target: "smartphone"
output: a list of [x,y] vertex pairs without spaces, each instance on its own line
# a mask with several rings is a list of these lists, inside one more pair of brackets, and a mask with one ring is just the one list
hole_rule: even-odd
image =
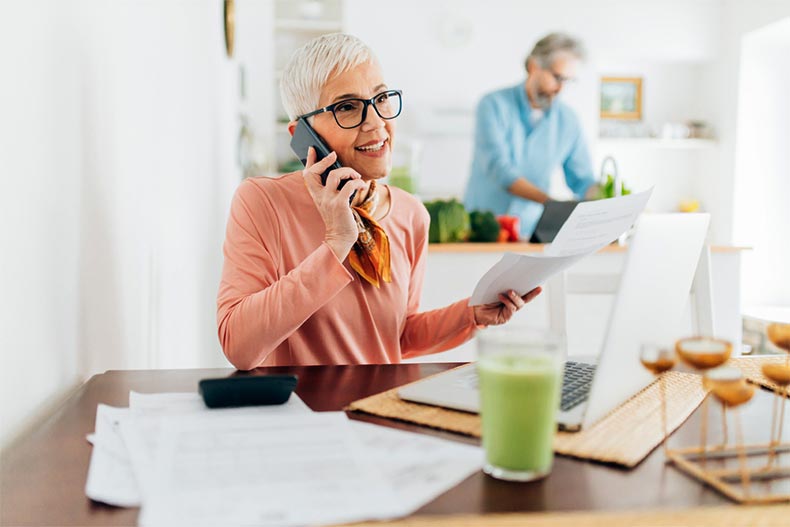
[[[291,148],[298,157],[304,166],[306,166],[308,150],[311,145],[315,150],[317,163],[332,152],[320,136],[310,125],[304,118],[299,118],[292,138],[290,144]],[[326,181],[329,174],[332,170],[343,167],[337,160],[321,176],[322,184],[326,186]],[[340,181],[338,189],[341,189],[348,180],[346,179]]]
[[297,377],[293,375],[257,375],[255,376],[234,376],[222,378],[206,379],[199,381],[199,391],[207,407],[212,408],[218,408],[263,405],[277,405],[286,403],[297,384]]

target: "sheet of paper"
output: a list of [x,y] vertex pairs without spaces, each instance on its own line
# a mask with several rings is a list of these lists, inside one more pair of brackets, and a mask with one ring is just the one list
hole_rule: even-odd
[[551,245],[541,254],[523,254],[506,253],[501,260],[485,273],[476,285],[469,303],[473,306],[500,301],[497,296],[503,292],[512,289],[522,296],[536,287],[543,284],[554,275],[567,269],[585,257],[602,248],[617,238],[634,223],[644,208],[652,193],[652,189],[641,193],[615,198],[581,203],[575,208]]
[[410,514],[480,470],[484,462],[484,452],[480,447],[459,443],[421,434],[407,432],[363,422],[351,420],[351,425],[364,446],[364,454],[371,463],[383,471],[384,476],[396,493],[398,502],[404,506],[404,514]]
[[352,429],[344,413],[333,412],[251,419],[247,416],[198,415],[167,420],[162,426],[152,491],[146,495],[139,520],[141,525],[260,525],[264,526],[317,525],[394,517],[405,512],[404,506],[391,499],[394,491],[383,477],[360,454],[363,446]]
[[116,506],[127,507],[139,506],[141,502],[139,487],[133,471],[128,451],[119,430],[121,421],[128,417],[129,408],[118,408],[100,404],[97,409],[95,429],[92,439],[93,446],[85,490],[86,496],[94,500]]
[[545,250],[545,254],[551,256],[565,256],[579,254],[588,254],[596,251],[614,241],[634,224],[649,200],[653,189],[642,192],[614,198],[581,202],[574,209],[552,242]]
[[155,457],[161,436],[160,431],[162,423],[167,421],[161,417],[172,418],[183,416],[230,416],[247,417],[255,420],[270,416],[307,415],[313,413],[296,394],[292,393],[288,401],[282,405],[241,407],[237,408],[210,409],[206,407],[198,393],[163,393],[143,394],[132,391],[129,396],[130,404],[130,416],[121,423],[120,430],[128,449],[130,458],[143,498],[149,493],[155,474]]
[[[141,486],[137,477],[150,477],[153,456],[157,446],[159,420],[157,416],[166,415],[199,414],[248,415],[252,416],[301,414],[311,412],[302,400],[293,393],[285,405],[214,410],[207,409],[198,393],[159,393],[145,394],[130,391],[130,408],[118,408],[100,404],[97,408],[95,431],[86,437],[93,445],[85,491],[88,498],[112,505],[126,507],[139,506],[141,502]],[[136,425],[132,431],[122,422],[131,418],[136,419]],[[135,447],[131,452],[126,441],[132,441]]]

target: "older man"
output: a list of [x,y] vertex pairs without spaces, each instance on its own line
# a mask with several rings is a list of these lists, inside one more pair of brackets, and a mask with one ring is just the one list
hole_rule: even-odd
[[514,215],[520,217],[520,236],[527,239],[532,234],[543,209],[542,204],[550,199],[548,192],[551,174],[559,165],[563,168],[567,185],[579,199],[591,191],[595,180],[588,149],[577,117],[571,108],[556,99],[565,83],[572,78],[584,53],[580,42],[565,34],[552,33],[539,40],[525,62],[527,81],[485,95],[478,105],[473,162],[464,202],[468,210],[489,210],[497,214]]

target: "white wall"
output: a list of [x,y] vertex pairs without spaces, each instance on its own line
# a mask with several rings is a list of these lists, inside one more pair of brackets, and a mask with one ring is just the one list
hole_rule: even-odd
[[238,133],[238,93],[236,64],[225,58],[221,21],[222,3],[209,0],[113,0],[38,0],[18,3],[0,19],[4,70],[0,90],[0,113],[3,231],[2,396],[0,400],[0,443],[5,444],[45,406],[86,376],[109,369],[227,365],[216,338],[215,301],[221,263],[221,248],[230,197],[240,178],[234,155]]
[[18,428],[29,423],[29,416],[38,408],[52,403],[79,380],[80,363],[78,337],[79,306],[78,297],[81,163],[82,140],[80,134],[80,82],[75,18],[68,4],[57,2],[28,2],[15,6],[15,16],[0,16],[0,63],[3,67],[0,85],[0,156],[0,214],[2,225],[0,288],[3,303],[0,319],[0,445],[6,443]]
[[[659,150],[598,144],[599,76],[641,76],[644,80],[644,122],[658,132],[664,122],[680,122],[698,118],[718,126],[718,109],[709,103],[712,88],[709,70],[719,51],[722,3],[718,0],[674,1],[665,2],[614,0],[597,1],[565,0],[553,2],[493,0],[484,3],[472,1],[401,2],[385,16],[367,9],[362,0],[345,0],[345,28],[370,44],[382,60],[389,84],[403,88],[406,107],[398,125],[400,138],[418,139],[423,145],[419,177],[420,195],[425,198],[461,196],[468,176],[472,146],[473,110],[480,97],[488,91],[524,81],[523,60],[536,41],[550,31],[562,30],[580,37],[587,47],[589,59],[579,73],[577,82],[567,85],[561,97],[577,111],[592,151],[594,169],[597,175],[603,157],[612,153],[620,161],[621,175],[635,190],[657,184],[656,197],[650,205],[658,211],[676,210],[679,199],[696,198],[703,202],[712,201],[699,183],[700,173],[712,170],[704,152],[693,150]],[[558,171],[550,192],[558,199],[569,195]]]
[[733,220],[734,238],[736,242],[752,246],[753,250],[744,255],[743,280],[745,305],[777,305],[790,306],[790,279],[786,270],[790,267],[790,141],[790,52],[790,17],[747,34],[742,38],[736,141],[735,192]]

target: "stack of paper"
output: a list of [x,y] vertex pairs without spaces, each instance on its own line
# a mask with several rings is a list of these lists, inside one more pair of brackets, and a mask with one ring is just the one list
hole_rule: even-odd
[[119,506],[141,506],[140,525],[310,525],[390,518],[409,514],[478,470],[484,461],[480,448],[349,420],[342,412],[312,413],[295,394],[286,405],[218,410],[207,410],[197,394],[145,394],[130,393],[130,408],[97,407],[96,432],[89,437],[94,446],[86,487],[88,498]]
[[558,233],[553,242],[546,249],[543,254],[529,255],[506,253],[480,280],[476,286],[470,300],[470,305],[480,305],[498,301],[498,295],[511,289],[515,290],[519,295],[523,295],[545,282],[552,276],[567,269],[580,260],[609,244],[632,226],[647,203],[652,193],[652,189],[636,194],[603,200],[583,202],[577,205]]

